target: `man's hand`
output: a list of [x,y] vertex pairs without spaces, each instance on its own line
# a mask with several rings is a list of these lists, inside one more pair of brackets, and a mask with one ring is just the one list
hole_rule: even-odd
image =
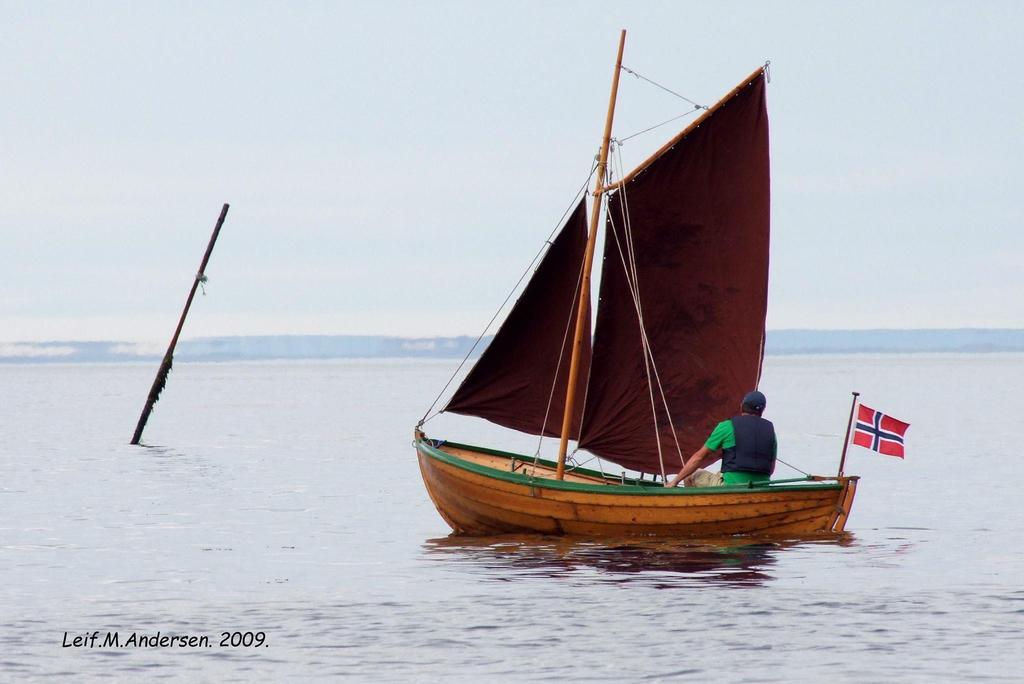
[[691,486],[691,476],[697,469],[703,465],[703,460],[708,458],[712,462],[718,458],[710,459],[712,452],[707,446],[702,446],[688,459],[670,484],[665,486],[675,486],[681,482]]

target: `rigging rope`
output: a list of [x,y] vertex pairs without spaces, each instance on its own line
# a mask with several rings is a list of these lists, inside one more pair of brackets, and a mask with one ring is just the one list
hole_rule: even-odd
[[676,97],[685,101],[697,108],[703,109],[707,109],[709,108],[696,102],[672,90],[667,87],[648,78],[632,70],[624,65],[622,65],[621,69],[637,78],[647,82],[671,94]]
[[[538,462],[553,398],[556,390],[562,361],[564,357],[566,342],[573,327],[573,323],[577,316],[577,307],[571,307],[563,336],[560,351],[544,416],[540,430],[540,434],[534,459],[535,469]],[[580,292],[585,263],[585,259],[581,263],[574,291],[581,299],[584,293]]]
[[[632,254],[634,279],[637,283],[637,300],[638,312],[641,317],[641,331],[655,378],[666,414],[667,419],[681,464],[685,462],[664,389],[654,357],[652,348],[647,335],[646,328],[642,323],[642,312],[639,308],[638,278],[636,274],[635,253],[633,246],[631,216],[629,211],[627,189],[625,185],[621,189],[624,216],[630,248]],[[621,145],[615,148],[615,158],[621,175],[623,171],[621,152]]]
[[[580,408],[580,435],[577,437],[582,437],[583,421],[587,405],[587,401],[589,394],[589,387],[592,376],[588,371],[585,383],[582,401]],[[595,454],[594,455],[598,460],[598,466],[603,478],[605,477],[602,462],[599,456]],[[577,445],[574,449],[571,455],[574,456],[579,450],[578,440]],[[588,316],[592,317],[593,312],[588,310]],[[604,197],[602,194],[602,201],[604,201]]]
[[[645,365],[645,369],[654,425],[656,444],[661,472],[665,474],[664,460],[659,428],[656,403],[654,397],[654,389],[651,374],[648,348],[639,297],[635,266],[635,255],[632,249],[631,240],[625,234],[627,259],[623,252],[615,222],[609,208],[606,213],[625,273],[633,304],[637,314],[641,337],[642,349]],[[628,227],[623,226],[624,233],[628,234]]]
[[592,461],[597,461],[599,471],[603,478],[607,479],[608,475],[603,471],[603,463],[599,455],[595,454],[591,454],[591,457],[583,461],[577,461],[574,454],[578,453],[578,449],[576,449],[566,458],[572,460],[573,464],[572,470],[567,468],[567,472],[585,466]]
[[685,117],[692,115],[698,111],[707,111],[709,107],[698,103],[661,84],[654,81],[642,75],[623,65],[621,69],[637,78],[646,82],[692,105],[692,109],[686,112],[673,117],[655,125],[632,134],[623,138],[613,138],[612,141],[620,145],[625,142],[640,135],[644,134]]
[[[639,293],[639,286],[630,215],[625,187],[622,187],[622,209],[624,221],[623,230],[627,249],[624,254],[611,211],[607,212],[613,235],[627,277],[627,281],[638,317],[643,353],[654,422],[655,434],[662,477],[666,477],[656,403],[654,397],[654,386],[657,385],[680,463],[685,463],[667,399],[646,330]],[[621,146],[616,146],[613,161],[622,173]]]
[[620,146],[625,142],[646,133],[654,130],[677,120],[691,115],[700,110],[706,110],[707,107],[696,106],[695,108],[684,113],[671,118],[655,125],[632,134],[623,138],[615,138],[612,140]]
[[556,224],[539,250],[476,340],[416,426],[418,428],[444,411],[431,413],[441,398],[462,369],[492,325],[534,266],[551,244],[552,238],[566,217],[574,208],[580,196],[586,189],[595,171],[597,164],[596,160],[592,166],[587,178],[576,193],[572,201]]
[[781,459],[776,456],[776,461],[777,461],[802,474],[806,476],[810,477],[810,473],[804,471]]

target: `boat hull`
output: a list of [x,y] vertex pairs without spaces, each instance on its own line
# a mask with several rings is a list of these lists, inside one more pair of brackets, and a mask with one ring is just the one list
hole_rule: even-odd
[[841,533],[853,503],[857,477],[847,477],[832,481],[774,485],[668,489],[650,482],[628,481],[624,484],[591,471],[579,471],[564,482],[549,478],[545,462],[536,463],[526,457],[464,445],[439,443],[422,437],[415,440],[419,464],[425,486],[440,515],[457,534],[476,535],[529,532],[600,537],[653,536],[704,537],[726,535],[800,536]]

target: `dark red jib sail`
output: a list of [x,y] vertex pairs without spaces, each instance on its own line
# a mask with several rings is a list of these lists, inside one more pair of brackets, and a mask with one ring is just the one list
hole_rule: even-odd
[[698,448],[716,423],[737,414],[742,396],[758,384],[761,366],[767,297],[769,237],[769,141],[763,72],[758,74],[611,196],[591,372],[579,446],[637,471],[660,472],[654,414],[637,313],[620,249],[630,265],[626,229],[628,216],[640,304],[651,352],[666,400],[655,383],[653,394],[666,471],[678,471],[680,460],[668,421],[674,423],[684,460]]
[[[563,417],[572,340],[570,325],[574,322],[579,299],[577,295],[587,239],[586,201],[582,199],[543,258],[532,278],[492,341],[446,406],[445,411],[485,418],[500,425],[533,434],[560,435]],[[590,324],[587,316],[578,386],[580,394],[585,384],[590,362]],[[577,410],[572,429],[573,439],[578,435],[580,416]]]

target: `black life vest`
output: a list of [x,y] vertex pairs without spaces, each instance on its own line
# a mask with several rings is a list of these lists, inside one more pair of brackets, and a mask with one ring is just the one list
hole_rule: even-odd
[[736,443],[734,447],[723,449],[721,472],[741,471],[770,474],[774,471],[775,463],[774,448],[776,441],[774,426],[770,421],[754,415],[740,415],[731,419],[734,431]]

